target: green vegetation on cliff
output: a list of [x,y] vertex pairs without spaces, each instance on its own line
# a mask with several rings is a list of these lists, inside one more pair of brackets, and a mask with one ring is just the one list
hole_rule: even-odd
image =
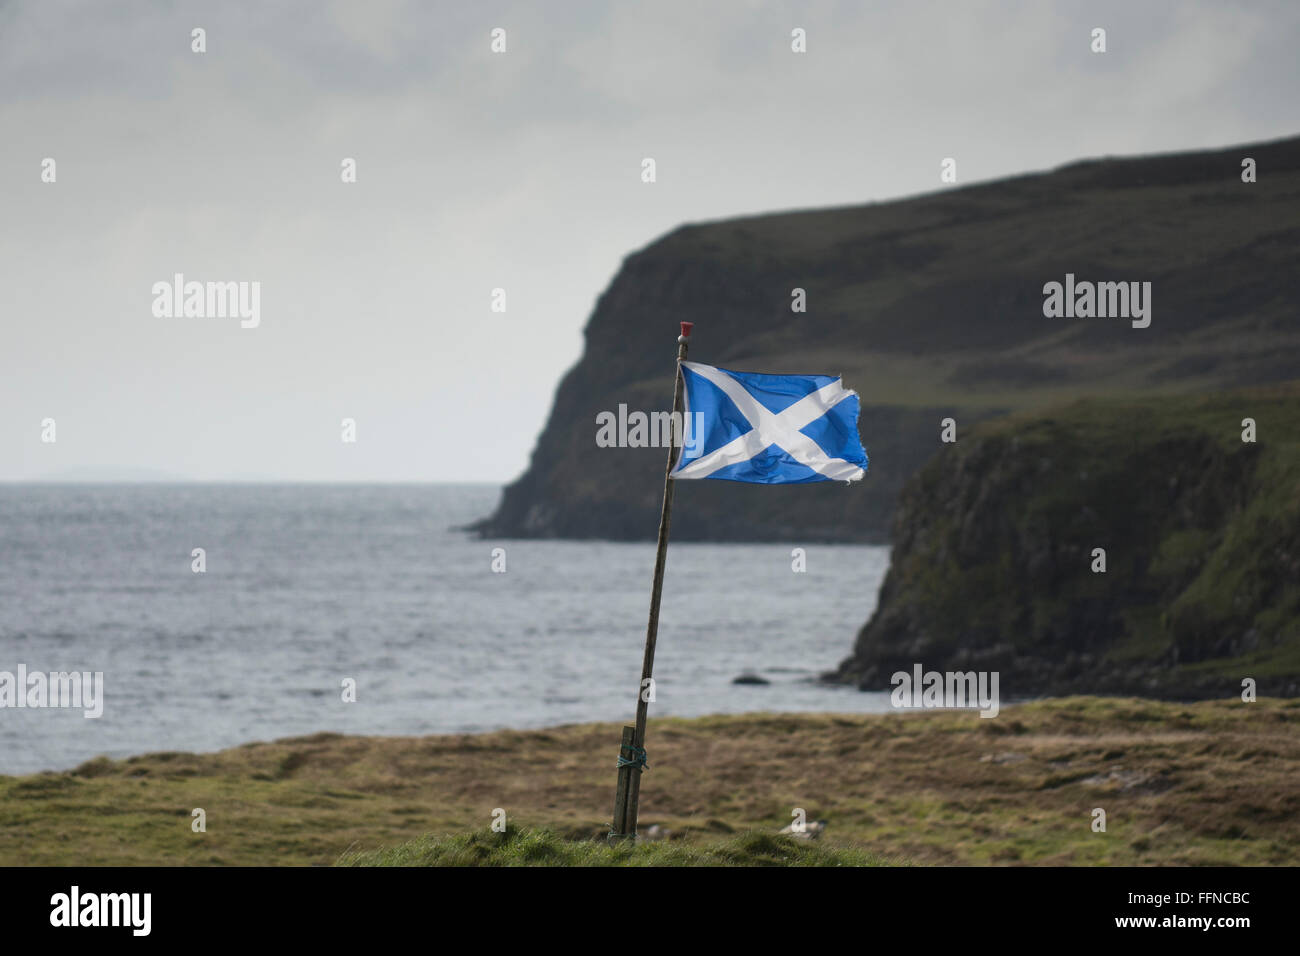
[[[883,690],[893,672],[921,663],[929,670],[999,670],[1004,698],[1075,692],[1195,696],[1240,694],[1242,678],[1255,678],[1261,694],[1300,694],[1300,385],[1292,385],[1195,397],[1083,401],[1048,413],[984,423],[942,451],[904,488],[896,520],[892,561],[876,611],[837,676]],[[1257,442],[1243,442],[1243,419],[1254,419]],[[1105,573],[1092,571],[1097,548],[1105,550]]]

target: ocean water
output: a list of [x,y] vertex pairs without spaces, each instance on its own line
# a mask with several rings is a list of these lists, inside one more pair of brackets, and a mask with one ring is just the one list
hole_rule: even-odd
[[[103,715],[94,720],[73,709],[0,708],[0,774],[70,768],[101,753],[116,757],[162,750],[207,750],[319,731],[406,735],[537,727],[596,720],[631,721],[635,708],[654,555],[654,544],[486,540],[453,529],[490,512],[499,494],[498,487],[428,485],[0,485],[0,670],[104,672]],[[760,545],[677,543],[670,544],[650,716],[766,711],[889,711],[888,695],[818,685],[812,679],[848,655],[856,631],[871,613],[888,561],[888,548],[794,543]],[[732,679],[746,670],[760,673],[770,686],[733,685]],[[792,572],[791,548],[805,548],[807,572]],[[192,571],[194,548],[205,549],[206,572]],[[492,571],[493,548],[504,548],[505,572]],[[344,702],[342,684],[356,681],[356,702]],[[678,523],[691,520],[684,502],[673,515]]]

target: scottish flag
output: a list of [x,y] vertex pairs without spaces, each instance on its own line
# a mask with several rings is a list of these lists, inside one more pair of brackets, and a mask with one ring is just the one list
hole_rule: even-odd
[[701,431],[688,436],[671,476],[676,479],[712,478],[766,484],[804,483],[833,480],[855,481],[863,477],[869,462],[858,435],[859,399],[855,392],[844,389],[839,378],[823,375],[776,375],[731,371],[684,360],[685,422]]

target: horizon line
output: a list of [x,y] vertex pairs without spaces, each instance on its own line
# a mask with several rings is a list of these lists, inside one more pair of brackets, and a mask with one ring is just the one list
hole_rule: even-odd
[[0,485],[230,485],[235,484],[258,485],[305,485],[309,484],[330,485],[486,485],[497,486],[507,484],[506,480],[467,479],[459,480],[424,479],[312,479],[246,478],[208,479],[177,477],[161,478],[0,478]]

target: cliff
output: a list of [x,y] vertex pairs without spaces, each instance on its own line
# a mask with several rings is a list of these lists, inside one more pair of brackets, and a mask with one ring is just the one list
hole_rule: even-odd
[[[862,485],[749,486],[719,481],[681,482],[674,539],[885,542],[902,484],[939,448],[941,418],[955,417],[960,434],[977,421],[1091,394],[1139,395],[1202,391],[1287,380],[1300,368],[1300,334],[1294,312],[1300,278],[1300,138],[1210,152],[1085,162],[1061,169],[880,204],[777,214],[683,227],[628,257],[588,320],[583,357],[563,378],[526,472],[506,489],[497,511],[477,526],[484,536],[652,539],[657,527],[664,454],[656,449],[597,448],[595,416],[624,404],[647,412],[668,408],[677,320],[697,322],[691,358],[743,371],[839,373],[863,397],[860,431],[873,465]],[[1151,282],[1152,312],[1149,328],[1134,328],[1127,319],[1045,318],[1043,286],[1071,274],[1085,281]],[[1242,157],[1256,160],[1258,182],[1241,182]],[[807,313],[790,310],[795,287],[806,291]]]
[[[878,608],[834,678],[870,689],[889,689],[891,673],[921,664],[927,670],[998,670],[1004,699],[1076,692],[1177,697],[1239,696],[1243,677],[1255,678],[1259,695],[1300,695],[1300,383],[1203,397],[1081,402],[1048,414],[990,422],[935,456],[904,488],[896,517],[892,563],[881,590]],[[1254,419],[1257,442],[1242,441],[1244,418]],[[1105,572],[1094,571],[1098,547],[1105,552]]]

